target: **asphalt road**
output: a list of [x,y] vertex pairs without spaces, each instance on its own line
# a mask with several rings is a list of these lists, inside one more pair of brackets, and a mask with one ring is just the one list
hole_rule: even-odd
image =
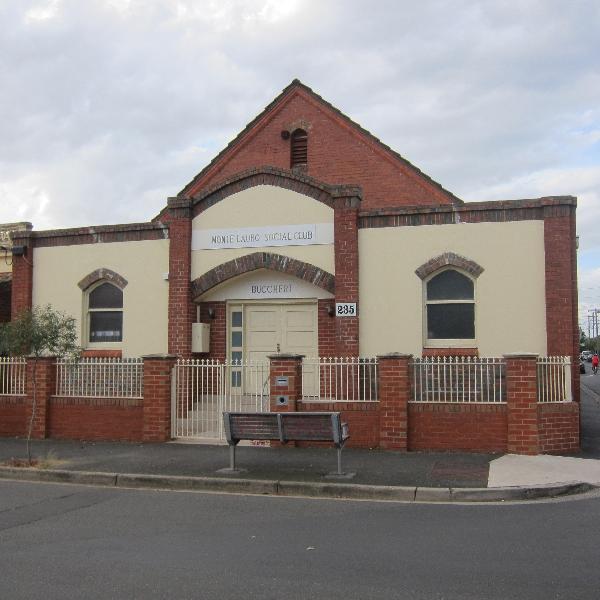
[[581,374],[582,383],[600,395],[600,369],[596,375],[592,375],[592,368],[591,363],[584,362],[586,371],[586,374]]
[[145,491],[0,481],[0,598],[21,599],[123,598],[282,599],[477,599],[597,599],[600,586],[597,549],[600,538],[600,496],[539,503],[500,505],[421,505]]
[[581,374],[581,402],[580,406],[581,414],[581,441],[582,457],[600,459],[600,372],[596,375],[591,375],[591,363],[585,363],[586,367],[586,374]]

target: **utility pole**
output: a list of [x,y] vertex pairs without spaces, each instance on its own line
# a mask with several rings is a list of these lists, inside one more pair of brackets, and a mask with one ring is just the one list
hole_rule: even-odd
[[588,310],[588,339],[599,337],[599,319],[600,309],[596,308]]

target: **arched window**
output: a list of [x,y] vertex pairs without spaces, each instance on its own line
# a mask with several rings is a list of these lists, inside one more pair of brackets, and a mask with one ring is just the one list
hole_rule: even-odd
[[88,290],[87,297],[87,319],[88,343],[122,342],[123,337],[123,291],[113,284],[106,282],[101,282]]
[[304,130],[299,128],[292,132],[291,137],[291,160],[290,162],[291,168],[307,165],[308,151],[307,144],[308,146],[308,139],[307,132]]
[[471,343],[475,341],[475,308],[474,285],[473,279],[454,269],[447,269],[433,275],[425,281],[425,302],[426,342],[434,343],[448,340],[455,343],[459,340]]

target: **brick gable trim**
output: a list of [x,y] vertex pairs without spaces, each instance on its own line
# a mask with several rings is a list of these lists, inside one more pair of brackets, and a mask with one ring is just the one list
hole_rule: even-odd
[[212,269],[192,282],[192,298],[197,302],[201,295],[218,285],[240,275],[259,269],[266,269],[292,275],[323,289],[332,294],[335,292],[335,276],[311,264],[278,254],[267,252],[256,252],[224,263]]
[[234,194],[258,185],[269,185],[291,190],[312,198],[334,209],[337,198],[355,198],[359,200],[362,198],[362,192],[359,186],[345,185],[330,185],[298,172],[270,166],[264,166],[243,171],[203,191],[192,198],[193,214],[195,216],[220,201]]
[[436,271],[446,266],[454,266],[465,271],[476,278],[484,271],[483,267],[469,259],[451,252],[446,252],[428,261],[414,271],[422,279],[424,279]]
[[[462,204],[462,200],[450,192],[380,140],[318,94],[297,79],[294,79],[260,114],[247,124],[245,128],[197,175],[179,192],[178,196],[186,197],[195,194],[201,187],[204,180],[218,169],[219,165],[233,156],[242,145],[249,142],[255,132],[276,115],[286,102],[297,94],[301,95],[327,114],[367,142],[371,147],[389,160],[400,164],[404,171],[433,191],[433,193],[440,196],[442,202],[449,202],[456,205]],[[156,217],[160,218],[162,212]]]

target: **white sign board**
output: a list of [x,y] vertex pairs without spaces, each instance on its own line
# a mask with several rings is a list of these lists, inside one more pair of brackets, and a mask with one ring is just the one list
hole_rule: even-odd
[[243,248],[281,246],[292,246],[334,244],[334,229],[332,223],[322,223],[318,224],[308,224],[222,229],[192,230],[192,250],[208,250],[234,248]]
[[336,303],[336,312],[335,310],[336,317],[352,317],[357,316],[357,308],[356,303]]

